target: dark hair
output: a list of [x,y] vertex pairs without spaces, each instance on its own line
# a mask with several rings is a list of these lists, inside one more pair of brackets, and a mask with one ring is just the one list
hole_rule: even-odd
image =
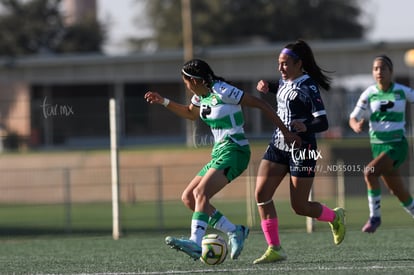
[[375,57],[374,61],[378,59],[383,61],[389,68],[392,73],[393,69],[393,63],[392,61],[387,55],[383,54],[381,55],[379,55]]
[[227,81],[223,78],[215,75],[213,71],[206,61],[205,63],[205,61],[198,59],[192,59],[184,64],[181,71],[182,75],[186,78],[190,78],[201,79],[205,81],[207,85],[213,84],[211,83],[216,80]]
[[303,65],[303,70],[311,77],[315,80],[318,85],[326,90],[330,89],[331,78],[325,75],[324,73],[329,72],[322,69],[318,66],[316,62],[311,48],[304,40],[298,40],[294,43],[286,44],[285,49],[291,50],[294,54],[290,55],[292,58],[301,60]]

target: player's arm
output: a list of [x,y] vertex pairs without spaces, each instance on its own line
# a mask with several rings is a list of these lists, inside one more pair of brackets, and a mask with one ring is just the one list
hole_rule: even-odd
[[289,131],[287,127],[283,123],[275,111],[270,104],[263,100],[254,96],[244,93],[240,103],[242,106],[246,106],[260,109],[282,132],[288,143],[292,143],[295,142],[298,147],[301,143],[301,138]]
[[355,107],[351,113],[349,117],[349,125],[352,130],[356,133],[361,133],[363,130],[363,126],[364,122],[363,115],[367,109],[368,107],[368,93],[366,89],[361,95]]
[[277,93],[278,89],[278,84],[270,82],[268,82],[264,80],[260,80],[257,84],[257,90],[265,94],[269,92],[275,94]]
[[309,123],[305,123],[299,120],[296,120],[292,121],[291,126],[294,129],[298,132],[317,133],[325,131],[328,129],[329,125],[327,117],[324,113],[323,115],[318,116],[313,118],[311,122]]
[[153,104],[158,104],[162,105],[172,112],[181,117],[192,120],[196,120],[199,116],[199,107],[196,106],[191,103],[188,105],[181,104],[168,99],[168,98],[163,97],[156,92],[148,91],[144,96],[144,98],[148,103]]
[[414,103],[414,89],[410,88],[411,87],[407,87],[404,89],[405,95],[405,96],[408,102],[413,103]]

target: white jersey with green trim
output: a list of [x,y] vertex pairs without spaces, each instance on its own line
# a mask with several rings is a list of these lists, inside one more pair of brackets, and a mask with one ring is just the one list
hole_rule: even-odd
[[244,119],[242,109],[240,105],[240,102],[244,94],[243,91],[223,81],[215,81],[210,89],[210,93],[206,96],[202,96],[194,95],[191,100],[192,104],[200,108],[200,117],[211,129],[216,144],[224,141],[229,138],[234,142],[242,146],[247,145],[248,141],[245,136],[244,129]]
[[364,112],[369,108],[371,112],[369,122],[369,132],[371,143],[383,143],[400,141],[405,135],[405,110],[407,101],[414,104],[414,90],[406,86],[396,83],[392,83],[391,87],[386,91],[382,91],[375,85],[371,85],[362,93],[354,109],[350,115],[351,118],[361,119]]

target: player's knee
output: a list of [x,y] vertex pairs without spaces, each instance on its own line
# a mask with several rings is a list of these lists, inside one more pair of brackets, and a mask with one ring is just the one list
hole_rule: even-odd
[[374,166],[369,166],[365,167],[363,172],[364,176],[365,179],[368,180],[373,177],[378,177],[378,173],[377,175],[376,170]]
[[197,204],[202,205],[206,204],[209,200],[209,199],[205,193],[204,190],[198,189],[200,188],[195,188],[192,193],[193,197],[194,200]]
[[264,192],[261,190],[255,190],[255,199],[257,203],[264,202],[264,201],[268,201],[269,199],[269,195]]
[[309,209],[304,205],[300,203],[291,203],[291,206],[295,214],[302,216],[308,216]]
[[186,207],[189,207],[191,203],[190,199],[189,201],[187,197],[181,197],[181,199],[183,203]]
[[185,192],[184,192],[181,197],[181,199],[184,205],[189,208],[191,209],[194,204],[194,198],[193,198],[191,193]]
[[187,207],[189,207],[191,203],[190,199],[189,201],[187,197],[183,197],[182,195],[181,199],[182,203]]

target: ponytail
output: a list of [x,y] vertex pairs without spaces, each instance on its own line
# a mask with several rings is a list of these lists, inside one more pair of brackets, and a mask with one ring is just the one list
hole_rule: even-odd
[[328,71],[322,69],[318,66],[316,62],[311,48],[305,41],[301,40],[297,40],[295,43],[291,43],[285,46],[284,50],[292,52],[295,54],[290,54],[290,56],[297,60],[302,60],[302,67],[305,72],[321,87],[326,90],[329,90],[331,87],[330,82],[331,84],[331,78],[324,74],[328,72]]

